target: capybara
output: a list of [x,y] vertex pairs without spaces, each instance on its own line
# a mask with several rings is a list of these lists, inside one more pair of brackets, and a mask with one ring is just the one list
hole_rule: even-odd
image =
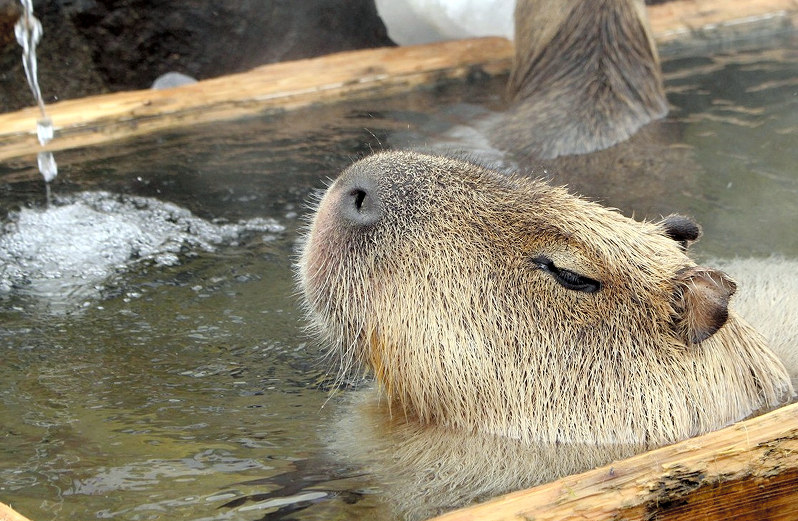
[[[332,434],[331,446],[375,475],[400,513],[414,520],[501,493],[526,487],[716,429],[791,400],[798,371],[794,328],[766,340],[733,310],[738,287],[725,272],[693,262],[687,251],[702,231],[691,219],[674,214],[657,222],[639,222],[542,181],[498,173],[473,162],[412,152],[391,152],[374,155],[352,165],[331,185],[319,204],[302,246],[298,274],[310,322],[340,360],[340,375],[363,369],[374,375],[375,387],[355,393]],[[489,140],[519,163],[553,171],[559,183],[602,185],[601,197],[624,201],[636,181],[649,200],[657,200],[654,185],[681,183],[684,150],[670,148],[656,120],[668,112],[656,53],[641,0],[519,0],[516,10],[516,57],[508,88],[512,107],[486,127]],[[756,325],[798,323],[792,306],[752,314]],[[769,299],[741,287],[748,312]],[[741,272],[773,273],[760,268]]]
[[444,147],[432,144],[447,154],[453,147],[477,151],[479,155],[499,157],[497,164],[512,164],[516,170],[549,177],[555,182],[629,212],[662,216],[673,211],[670,203],[674,185],[687,192],[694,189],[694,172],[700,168],[693,160],[690,149],[679,143],[679,127],[662,120],[668,110],[658,56],[642,0],[518,0],[515,11],[515,57],[507,88],[508,106],[501,113],[487,114],[470,122],[467,132],[458,129],[453,140]]
[[601,150],[626,140],[648,123],[666,116],[668,107],[663,88],[657,52],[648,24],[644,2],[640,0],[518,0],[515,11],[515,58],[507,89],[512,105],[493,128],[493,140],[499,147],[536,159],[547,159]]
[[700,228],[689,218],[673,215],[658,222],[639,222],[541,181],[498,173],[463,160],[405,152],[387,152],[368,157],[352,165],[331,185],[320,202],[303,245],[298,274],[311,323],[340,359],[342,373],[364,367],[373,373],[378,387],[342,422],[339,448],[398,486],[391,494],[408,517],[419,517],[477,499],[551,479],[728,425],[761,409],[775,407],[791,399],[793,390],[788,372],[763,338],[729,306],[737,284],[722,271],[695,264],[687,254],[688,245],[699,238]]

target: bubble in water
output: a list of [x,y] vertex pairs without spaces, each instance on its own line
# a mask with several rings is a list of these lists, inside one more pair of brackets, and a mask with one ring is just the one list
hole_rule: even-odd
[[180,263],[187,249],[213,251],[218,244],[231,244],[247,233],[279,233],[285,228],[273,219],[257,218],[233,224],[215,224],[195,216],[187,209],[151,198],[120,195],[103,192],[85,192],[56,199],[56,204],[45,210],[23,209],[9,216],[9,221],[0,230],[0,294],[17,291],[37,296],[52,304],[67,308],[98,296],[106,279],[114,274],[123,272],[138,263],[148,262],[155,266],[168,266]]
[[46,183],[51,182],[57,175],[58,171],[55,159],[51,152],[40,152],[37,156],[39,170],[43,176]]
[[37,134],[39,142],[43,146],[50,142],[53,138],[54,134],[54,128],[52,120],[49,118],[42,118],[37,121]]

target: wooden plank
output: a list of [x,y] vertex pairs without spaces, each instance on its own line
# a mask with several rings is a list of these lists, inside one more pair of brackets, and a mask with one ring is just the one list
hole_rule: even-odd
[[798,404],[792,404],[769,413],[696,438],[690,439],[599,468],[527,490],[513,493],[438,517],[434,521],[530,521],[550,521],[570,519],[588,519],[592,521],[652,520],[661,521],[794,520],[798,519]]
[[0,521],[30,521],[29,519],[23,516],[15,511],[9,506],[0,502]]
[[[268,65],[243,73],[221,77],[173,89],[123,92],[60,102],[49,106],[47,110],[56,127],[56,137],[46,149],[55,150],[101,143],[120,138],[201,122],[235,118],[269,110],[280,111],[301,108],[312,104],[401,92],[442,79],[452,79],[464,76],[477,67],[489,75],[509,70],[512,52],[511,43],[500,37],[406,47],[373,49],[347,52],[316,58]],[[0,160],[36,152],[40,149],[34,131],[39,112],[32,108],[0,116]]]
[[773,28],[790,25],[795,27],[798,22],[798,0],[726,0],[718,1],[696,0],[680,0],[650,6],[648,10],[651,27],[658,45],[666,47],[673,43],[700,33],[709,33],[723,26],[730,28],[738,27],[742,30],[750,30],[751,26],[769,26]]
[[[62,101],[47,107],[56,129],[56,138],[46,149],[56,150],[109,142],[113,140],[196,123],[231,119],[266,111],[292,110],[316,103],[390,95],[444,79],[459,78],[478,68],[489,74],[507,73],[511,64],[513,47],[505,39],[485,38],[397,48],[370,49],[260,67],[249,72],[203,81],[196,84],[163,91],[134,91]],[[798,21],[798,0],[676,0],[650,7],[651,24],[659,46],[684,39],[688,35],[717,24],[745,25],[745,21],[768,19],[794,26]],[[41,150],[35,136],[35,123],[40,115],[32,108],[8,114],[0,114],[0,160],[34,154]]]

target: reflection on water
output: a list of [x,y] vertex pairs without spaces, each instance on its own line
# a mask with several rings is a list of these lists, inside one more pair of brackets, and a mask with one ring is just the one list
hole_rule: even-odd
[[707,174],[697,178],[697,192],[674,199],[687,212],[697,215],[705,230],[704,251],[716,256],[766,256],[774,252],[793,257],[798,256],[798,234],[792,232],[798,224],[798,146],[798,76],[797,72],[798,52],[793,48],[739,56],[722,56],[711,59],[697,59],[684,63],[677,61],[666,65],[670,99],[675,108],[673,116],[681,123],[683,141],[689,144],[696,160]]
[[[272,228],[236,235],[205,246],[189,239],[167,249],[171,262],[129,262],[123,271],[111,269],[90,280],[91,291],[64,296],[63,313],[53,314],[48,289],[32,293],[20,278],[0,292],[0,498],[35,520],[109,518],[129,520],[222,519],[372,519],[381,512],[378,486],[345,465],[326,458],[323,437],[334,419],[336,398],[328,401],[331,376],[319,358],[319,348],[305,338],[294,292],[291,267],[295,242],[310,195],[361,154],[405,141],[426,144],[481,112],[477,106],[500,108],[501,77],[482,90],[475,85],[453,85],[382,101],[317,109],[141,138],[128,143],[60,153],[61,172],[53,191],[72,203],[98,191],[159,199],[191,212],[194,228],[268,219]],[[798,255],[798,146],[798,53],[795,48],[667,62],[665,68],[672,113],[670,122],[696,171],[684,172],[690,183],[673,183],[657,194],[656,207],[645,202],[645,191],[612,201],[599,184],[580,189],[641,218],[653,207],[692,214],[704,225],[705,237],[696,249],[703,256]],[[19,219],[18,209],[42,206],[41,182],[27,159],[0,166],[0,206],[5,223]],[[465,126],[454,130],[473,142],[480,141]],[[9,270],[8,250],[0,260]]]

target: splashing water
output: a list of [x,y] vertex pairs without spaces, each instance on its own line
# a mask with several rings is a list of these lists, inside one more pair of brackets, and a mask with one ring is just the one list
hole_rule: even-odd
[[97,298],[107,278],[140,265],[150,263],[157,266],[175,266],[195,251],[213,252],[218,245],[232,245],[249,235],[261,235],[266,242],[284,231],[284,226],[273,219],[258,218],[232,223],[209,222],[176,205],[145,197],[120,195],[103,192],[82,192],[77,194],[56,197],[54,202],[46,211],[24,208],[9,215],[9,221],[0,227],[0,299],[12,292],[20,292],[46,300],[58,308],[68,309],[82,300]]
[[[52,140],[54,132],[52,120],[48,117],[38,82],[37,69],[36,48],[43,33],[41,22],[33,14],[32,0],[20,0],[25,11],[15,25],[15,36],[19,44],[23,49],[23,64],[28,84],[40,110],[41,117],[37,122],[37,135],[40,143],[43,147]],[[48,151],[43,151],[38,154],[37,158],[39,169],[47,185],[48,199],[49,201],[49,184],[57,175],[57,166],[53,154]]]

